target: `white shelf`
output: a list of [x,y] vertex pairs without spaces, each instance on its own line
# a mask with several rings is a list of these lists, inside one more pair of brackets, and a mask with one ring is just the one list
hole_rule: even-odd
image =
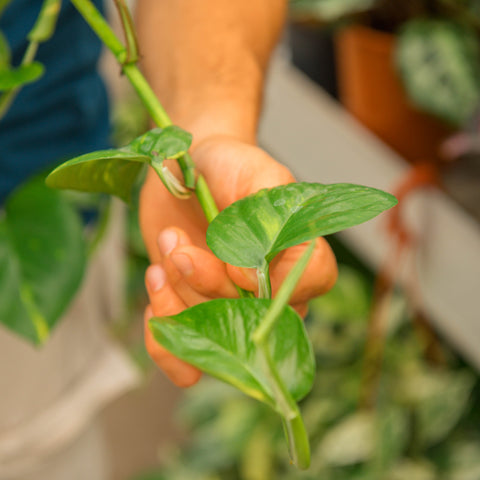
[[[260,134],[260,143],[281,162],[289,166],[299,179],[324,183],[349,182],[367,185],[390,191],[408,169],[405,162],[351,117],[343,109],[307,78],[280,58],[274,62],[267,87],[264,112]],[[449,339],[470,362],[480,369],[480,225],[438,190],[414,194],[408,205],[408,218],[424,235],[415,261],[419,274],[419,289],[423,304],[439,331]],[[383,217],[374,220],[344,232],[341,236],[351,249],[373,267],[378,267],[389,252]]]

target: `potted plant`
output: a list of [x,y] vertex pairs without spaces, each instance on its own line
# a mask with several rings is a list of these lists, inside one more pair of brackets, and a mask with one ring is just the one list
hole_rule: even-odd
[[338,29],[336,44],[340,96],[344,104],[358,119],[411,162],[437,160],[439,143],[455,129],[463,128],[473,117],[480,98],[479,12],[478,3],[468,0],[456,2],[448,0],[410,0],[402,3],[389,0],[354,0],[344,1],[322,0],[291,0],[292,10],[298,14],[303,11],[315,16],[327,24],[334,23],[342,27]]

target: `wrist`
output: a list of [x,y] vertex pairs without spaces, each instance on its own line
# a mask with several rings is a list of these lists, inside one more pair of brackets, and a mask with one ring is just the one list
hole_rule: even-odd
[[189,72],[188,76],[157,77],[153,85],[173,123],[193,134],[193,148],[205,139],[212,136],[221,136],[232,137],[247,143],[255,144],[263,90],[263,82],[264,72],[256,60],[251,56],[250,52],[242,51],[242,62],[235,63],[221,64],[217,69],[212,65],[204,67],[209,69],[209,74],[205,73],[206,77],[196,82],[191,80],[197,72]]
[[188,115],[173,117],[173,121],[182,128],[191,133],[193,137],[191,149],[193,150],[200,144],[211,138],[215,138],[219,137],[236,139],[248,144],[256,144],[257,118],[256,112],[246,112],[234,106],[221,105],[217,108],[210,106],[200,111],[191,110]]

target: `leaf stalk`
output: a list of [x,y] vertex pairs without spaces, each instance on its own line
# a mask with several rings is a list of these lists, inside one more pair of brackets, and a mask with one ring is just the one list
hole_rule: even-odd
[[[90,0],[71,0],[74,5],[100,39],[114,55],[122,67],[123,72],[133,87],[155,123],[162,128],[172,125],[172,121],[138,67],[135,63],[129,63],[129,54],[127,49],[118,38],[102,15]],[[194,189],[205,215],[209,222],[219,213],[207,184],[201,175],[195,182],[195,166],[189,154],[186,154],[177,161],[182,172],[185,188]],[[128,31],[129,26],[125,27]]]
[[[307,469],[310,463],[310,448],[307,433],[298,406],[285,385],[271,356],[268,343],[268,339],[281,313],[286,306],[300,278],[307,266],[315,246],[315,241],[311,241],[306,251],[292,269],[280,288],[276,296],[262,321],[252,335],[252,340],[259,348],[263,355],[267,369],[267,373],[278,409],[283,419],[291,459],[300,469]],[[268,263],[267,265],[267,278],[268,276]]]

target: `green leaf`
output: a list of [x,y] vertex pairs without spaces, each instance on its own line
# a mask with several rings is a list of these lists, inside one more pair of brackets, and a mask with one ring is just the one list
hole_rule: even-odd
[[45,183],[52,188],[80,190],[86,192],[101,192],[116,195],[128,203],[131,199],[132,189],[144,164],[149,164],[150,157],[121,149],[117,150],[112,149],[94,152],[80,156],[62,164],[49,174]]
[[85,250],[80,219],[71,206],[63,200],[60,194],[45,187],[42,180],[37,179],[30,182],[14,193],[8,200],[5,207],[5,216],[0,221],[0,320],[6,327],[37,345],[43,343],[76,292],[81,281],[86,261]]
[[[132,189],[144,164],[151,165],[161,175],[163,181],[168,173],[161,168],[163,160],[169,158],[177,158],[187,151],[191,142],[191,135],[177,127],[172,126],[162,129],[156,128],[137,138],[123,148],[99,151],[80,156],[66,162],[55,169],[47,178],[46,182],[49,187],[56,188],[79,190],[89,192],[102,192],[118,196],[126,202],[130,202]],[[173,186],[179,188],[178,184]]]
[[408,94],[414,103],[420,108],[445,120],[454,125],[462,125],[472,119],[480,100],[480,50],[477,36],[474,31],[462,25],[450,21],[428,20],[415,20],[407,23],[399,35],[396,53],[396,61]]
[[373,412],[359,411],[343,419],[332,427],[325,435],[322,440],[316,453],[329,465],[344,466],[367,461],[371,459],[375,452],[375,434],[376,418]]
[[184,155],[188,150],[192,141],[192,135],[179,127],[173,125],[163,129],[157,128],[151,130],[132,141],[126,148],[131,151],[151,157],[159,156],[162,159],[175,159]]
[[218,258],[232,265],[251,268],[260,268],[265,262],[270,262],[275,255],[284,249],[321,236],[334,233],[369,220],[397,203],[396,198],[385,192],[367,187],[348,184],[337,184],[327,185],[311,183],[296,183],[262,190],[255,194],[238,201],[226,208],[213,220],[207,231],[207,244]]
[[14,69],[8,69],[0,70],[0,91],[5,90],[10,90],[35,81],[43,74],[44,68],[42,64],[38,62],[34,62],[28,65],[24,65]]
[[429,368],[422,364],[407,363],[403,354],[402,367],[395,379],[395,395],[398,401],[409,407],[415,416],[418,440],[423,447],[429,447],[447,439],[469,408],[472,391],[475,385],[475,378],[468,369],[453,371],[441,370]]
[[28,38],[30,41],[39,43],[44,42],[51,38],[54,34],[57,21],[61,8],[61,0],[44,0],[39,14],[32,29],[28,34]]
[[[153,319],[149,324],[157,342],[176,356],[204,371],[236,387],[245,393],[275,408],[276,406],[269,382],[265,375],[265,367],[262,354],[251,340],[251,336],[268,310],[271,301],[259,299],[217,299],[188,309],[177,315],[160,319]],[[296,400],[303,398],[312,386],[315,368],[312,349],[307,337],[302,320],[294,310],[286,307],[268,339],[268,344],[272,358],[289,391]]]

